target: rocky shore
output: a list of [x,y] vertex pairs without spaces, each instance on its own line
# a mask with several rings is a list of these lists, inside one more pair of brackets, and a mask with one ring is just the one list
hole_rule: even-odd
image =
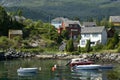
[[35,54],[29,52],[25,52],[17,51],[13,49],[10,49],[4,52],[0,52],[0,60],[4,60],[8,59],[6,60],[10,59],[11,61],[11,59],[24,58],[28,58],[35,57]]
[[110,62],[115,62],[120,63],[120,53],[97,53],[91,54],[87,53],[76,55],[70,55],[61,53],[59,54],[54,54],[48,55],[40,54],[38,55],[34,53],[26,52],[22,52],[13,50],[9,50],[3,53],[2,51],[0,55],[0,60],[10,59],[23,58],[29,58],[44,59],[65,59],[69,60],[75,58],[85,58],[95,61]]
[[90,54],[84,53],[86,54],[74,55],[68,55],[64,54],[50,55],[36,55],[35,57],[39,59],[69,59],[67,60],[74,58],[84,58],[89,59],[95,61],[109,62],[115,62],[120,63],[120,53],[98,53]]

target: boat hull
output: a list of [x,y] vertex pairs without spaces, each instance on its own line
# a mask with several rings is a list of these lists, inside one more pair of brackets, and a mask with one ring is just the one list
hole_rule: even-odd
[[89,65],[94,63],[92,61],[88,61],[86,62],[82,62],[74,63],[70,63],[70,65],[71,67],[77,65]]
[[100,67],[100,65],[80,65],[72,67],[77,70],[80,70],[78,69],[82,70],[86,70],[99,69]]
[[19,73],[36,73],[38,70],[38,68],[20,68],[16,71]]
[[107,70],[112,69],[115,67],[111,65],[102,65],[102,67],[101,65],[99,69],[103,70]]

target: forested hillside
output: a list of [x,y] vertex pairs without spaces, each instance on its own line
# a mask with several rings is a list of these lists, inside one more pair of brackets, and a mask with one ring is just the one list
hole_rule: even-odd
[[19,9],[23,11],[23,15],[28,18],[32,18],[32,19],[36,20],[40,19],[44,21],[48,21],[49,20],[48,17],[51,16],[51,18],[58,17],[58,16],[62,16],[71,18],[78,17],[81,19],[84,19],[93,17],[101,19],[99,18],[103,17],[107,17],[111,15],[120,15],[120,0],[11,0],[13,1],[9,0],[0,0],[0,4],[5,7],[9,11],[17,11]]

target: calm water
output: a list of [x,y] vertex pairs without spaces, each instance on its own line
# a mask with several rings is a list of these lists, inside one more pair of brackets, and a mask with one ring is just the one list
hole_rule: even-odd
[[[89,70],[85,71],[86,70],[76,72],[69,70],[71,69],[67,66],[64,65],[69,61],[65,60],[44,60],[28,59],[20,59],[20,60],[4,61],[0,62],[0,80],[111,80],[109,79],[114,80],[118,80],[115,78],[118,78],[119,74],[115,74],[115,76],[113,73],[115,72],[112,70],[101,71],[95,70],[91,70],[93,71]],[[20,74],[17,73],[17,69],[20,67],[41,67],[41,71],[40,71],[36,74],[31,73],[25,74],[20,75]],[[54,64],[56,64],[60,67],[55,71],[51,71],[51,69]],[[110,75],[110,79],[109,77]],[[112,75],[112,78],[111,76]]]

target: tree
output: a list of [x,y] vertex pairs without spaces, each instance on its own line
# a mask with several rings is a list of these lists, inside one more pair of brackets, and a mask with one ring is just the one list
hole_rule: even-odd
[[7,13],[4,8],[0,6],[0,35],[2,35],[7,36],[8,34],[8,30],[10,26],[10,18],[7,14]]
[[115,45],[119,43],[119,38],[118,33],[115,32],[113,38],[114,36],[114,41]]
[[66,45],[66,50],[67,52],[71,52],[75,50],[74,49],[73,40],[71,39],[69,40],[68,41]]
[[69,38],[68,34],[69,36],[69,32],[67,30],[63,30],[61,34],[62,38],[66,40],[70,39]]
[[78,50],[78,52],[81,52],[81,47],[79,45]]
[[108,22],[106,18],[103,18],[100,23],[101,27],[102,26],[108,27]]
[[22,10],[18,10],[17,13],[17,15],[21,17],[22,15]]
[[86,47],[86,52],[90,52],[91,48],[90,44],[90,40],[87,40],[87,43],[85,49]]
[[107,45],[107,49],[114,49],[115,47],[119,42],[119,37],[117,33],[115,32],[113,37],[108,40]]

